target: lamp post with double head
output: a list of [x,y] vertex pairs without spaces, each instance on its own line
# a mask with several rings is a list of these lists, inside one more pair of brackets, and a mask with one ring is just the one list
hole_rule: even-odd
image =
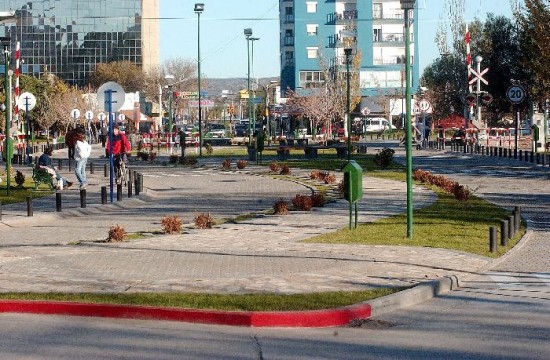
[[350,93],[350,60],[352,53],[352,48],[345,48],[344,51],[345,55],[346,67],[346,106],[347,128],[347,160],[350,161],[351,159],[351,130],[350,107],[351,98]]
[[[256,82],[252,85],[252,122],[254,125],[252,126],[252,130],[256,130],[256,120],[257,122],[256,113],[256,92],[258,88],[258,82],[256,78]],[[251,43],[251,76],[254,77],[254,42],[260,40],[260,38],[258,37],[250,37],[249,39]]]
[[204,3],[195,3],[194,11],[197,15],[197,55],[197,65],[198,87],[198,111],[199,133],[199,156],[202,156],[202,117],[201,94],[201,68],[200,45],[200,16],[204,9]]
[[247,86],[248,106],[249,128],[249,145],[253,144],[252,143],[252,128],[251,117],[252,119],[251,112],[252,108],[251,104],[250,87],[250,72],[251,68],[250,61],[250,39],[252,36],[252,29],[250,28],[245,28],[244,30],[244,34],[246,38],[247,42]]
[[[10,37],[1,38],[1,42],[4,47],[4,78],[5,102],[2,107],[5,111],[5,143],[4,145],[6,161],[6,195],[10,195],[11,159],[13,150],[12,141],[10,136],[11,118],[11,76],[14,72],[9,69],[10,63],[10,52],[9,48],[10,44]],[[0,11],[0,24],[15,19],[15,11]]]
[[400,0],[402,9],[404,10],[405,47],[405,65],[406,87],[405,97],[406,107],[406,169],[407,191],[407,239],[413,239],[413,208],[412,185],[412,136],[411,113],[411,77],[410,54],[410,11],[414,9],[416,0]]

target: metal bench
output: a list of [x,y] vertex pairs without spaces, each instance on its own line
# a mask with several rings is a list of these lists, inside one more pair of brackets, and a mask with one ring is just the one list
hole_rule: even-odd
[[339,158],[346,158],[347,154],[347,148],[346,146],[338,145],[330,145],[326,146],[316,145],[314,146],[305,146],[304,148],[304,152],[307,159],[316,159],[318,156],[318,150],[331,149],[336,149],[338,159]]
[[54,185],[52,179],[52,177],[47,171],[33,167],[33,173],[32,178],[35,184],[35,190],[37,189],[40,184],[45,184],[49,186],[52,190],[54,189]]

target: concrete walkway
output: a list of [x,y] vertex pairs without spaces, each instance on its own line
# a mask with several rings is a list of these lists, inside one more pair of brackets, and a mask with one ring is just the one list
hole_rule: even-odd
[[[270,208],[279,197],[289,201],[297,194],[311,194],[311,188],[307,186],[309,171],[292,169],[296,182],[275,179],[267,175],[268,166],[249,166],[243,171],[221,171],[221,160],[202,161],[202,167],[192,168],[133,163],[131,167],[144,174],[144,194],[107,205],[100,205],[100,187],[107,184],[108,178],[103,177],[101,149],[95,146],[92,157],[96,170],[90,177],[87,192],[88,206],[80,210],[79,191],[71,189],[62,192],[63,212],[55,213],[55,196],[34,200],[34,217],[27,217],[25,204],[4,206],[0,232],[0,291],[143,292],[179,291],[184,292],[242,293],[258,292],[293,293],[340,290],[355,290],[394,285],[409,285],[448,275],[462,276],[475,272],[492,262],[489,258],[448,250],[411,247],[316,244],[302,244],[301,240],[348,227],[348,203],[341,200],[309,212],[294,212],[285,216],[260,215],[235,223],[229,222],[209,230],[187,229],[180,235],[146,237],[122,243],[103,243],[110,226],[118,224],[130,232],[158,232],[161,228],[160,221],[163,216],[178,215],[189,225],[198,213],[211,213],[215,219],[230,218],[244,214],[257,213]],[[359,222],[366,222],[406,211],[406,191],[404,183],[365,177],[364,182],[364,197],[359,206]],[[425,206],[436,198],[431,192],[415,187],[414,196],[416,206]],[[70,180],[74,178],[65,165],[64,172]]]

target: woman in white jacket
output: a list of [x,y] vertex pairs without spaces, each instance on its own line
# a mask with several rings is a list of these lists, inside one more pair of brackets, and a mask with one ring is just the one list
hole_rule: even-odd
[[91,153],[91,148],[90,144],[86,141],[86,137],[84,133],[78,133],[78,139],[75,146],[75,152],[74,157],[76,162],[75,169],[75,174],[80,184],[80,189],[85,189],[87,184],[86,177],[86,166],[87,160]]

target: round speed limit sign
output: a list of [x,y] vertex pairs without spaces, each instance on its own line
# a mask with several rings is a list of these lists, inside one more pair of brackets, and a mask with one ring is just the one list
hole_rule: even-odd
[[525,99],[526,95],[526,91],[524,87],[520,85],[514,85],[509,87],[506,93],[508,100],[513,104],[518,104],[522,103]]

